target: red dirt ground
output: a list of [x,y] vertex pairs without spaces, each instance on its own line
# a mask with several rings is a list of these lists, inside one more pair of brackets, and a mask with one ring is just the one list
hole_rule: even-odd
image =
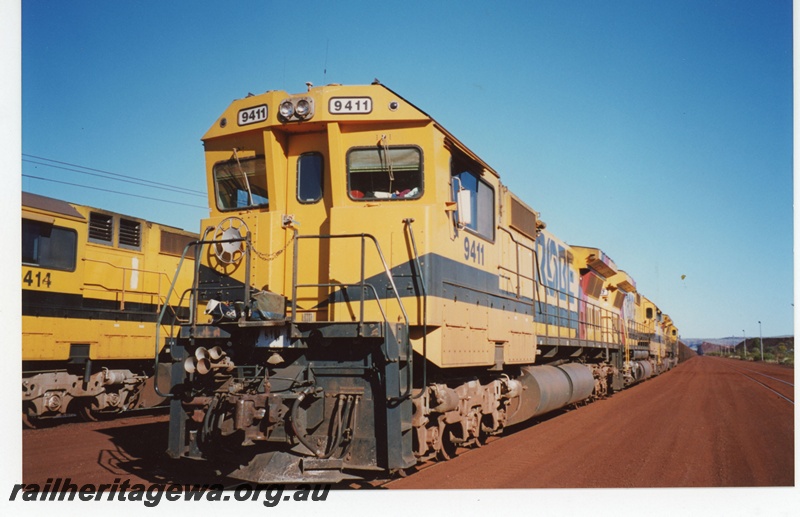
[[794,406],[730,367],[753,368],[793,382],[793,369],[705,357],[695,357],[671,371],[611,397],[554,417],[453,459],[389,484],[390,488],[603,488],[631,487],[742,487],[794,485]]
[[[387,484],[387,488],[599,488],[622,487],[742,487],[794,485],[794,406],[731,367],[752,368],[793,383],[793,369],[697,356],[665,374],[577,410],[564,411],[447,462],[438,463],[410,476]],[[113,483],[116,477],[138,482],[231,482],[218,477],[204,462],[173,462],[166,458],[167,416],[163,414],[127,417],[108,422],[65,424],[49,428],[23,431],[23,482],[44,484],[48,478],[72,478],[84,483]],[[793,387],[784,390],[793,401]]]

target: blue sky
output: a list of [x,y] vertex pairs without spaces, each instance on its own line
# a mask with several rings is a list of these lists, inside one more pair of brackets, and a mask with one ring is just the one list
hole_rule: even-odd
[[445,2],[323,2],[211,1],[129,2],[80,1],[22,3],[22,174],[183,203],[179,205],[22,177],[21,189],[198,230],[205,198],[78,174],[33,156],[199,191],[206,190],[201,137],[231,100],[273,89],[304,92],[305,82],[365,84],[376,78],[435,118],[498,171],[507,185],[540,213],[553,233],[570,244],[600,247],[636,280],[640,290],[674,318],[685,337],[757,336],[759,319],[765,336],[793,334],[793,172],[792,5],[790,1],[751,2],[702,0],[658,2],[625,1]]

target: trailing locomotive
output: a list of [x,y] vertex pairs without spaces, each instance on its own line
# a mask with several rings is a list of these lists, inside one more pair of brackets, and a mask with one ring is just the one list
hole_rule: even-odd
[[[90,420],[131,409],[151,407],[166,400],[154,389],[157,377],[162,391],[169,392],[169,364],[162,364],[156,373],[155,358],[157,353],[169,360],[163,349],[171,327],[156,328],[156,321],[161,311],[164,315],[162,324],[171,323],[178,314],[185,318],[186,300],[180,310],[180,292],[169,292],[184,247],[198,236],[189,232],[102,210],[22,192],[22,419],[31,427],[46,419],[76,413]],[[187,268],[178,280],[175,290],[187,290],[191,278],[191,268]]]
[[677,327],[656,305],[638,292],[634,280],[598,248],[570,246],[548,232],[538,214],[501,183],[499,174],[424,112],[381,84],[365,86],[328,85],[294,96],[278,90],[234,101],[204,136],[210,211],[194,254],[198,263],[192,289],[190,318],[171,345],[173,368],[168,453],[173,457],[206,458],[231,476],[259,482],[337,481],[402,471],[430,458],[450,458],[459,447],[477,446],[506,427],[562,407],[603,396],[674,367],[677,361]]

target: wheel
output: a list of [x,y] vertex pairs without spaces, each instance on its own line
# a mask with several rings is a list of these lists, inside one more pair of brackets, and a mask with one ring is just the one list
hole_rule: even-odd
[[82,420],[88,422],[95,422],[107,420],[114,414],[114,412],[100,411],[94,398],[88,397],[75,400],[75,411]]
[[86,401],[76,401],[76,412],[80,418],[84,421],[89,422],[95,422],[99,420],[97,411],[92,407],[96,407],[93,403],[93,399],[90,399]]
[[22,416],[23,428],[33,429],[37,429],[42,427],[42,422],[36,413],[33,405],[27,405],[22,408]]
[[457,455],[457,450],[458,446],[452,440],[452,435],[450,432],[442,433],[442,442],[441,447],[437,453],[437,458],[441,460],[446,461],[453,458]]
[[401,469],[397,469],[390,471],[390,476],[395,477],[403,478],[407,478],[409,475],[415,471],[414,467],[409,467],[411,468]]

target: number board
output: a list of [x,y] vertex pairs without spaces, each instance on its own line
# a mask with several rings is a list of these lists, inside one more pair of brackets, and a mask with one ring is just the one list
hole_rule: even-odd
[[261,105],[243,109],[238,112],[238,125],[242,126],[265,121],[267,120],[268,109],[266,104]]
[[372,110],[372,99],[369,97],[334,97],[329,99],[329,113],[334,114],[369,114]]

